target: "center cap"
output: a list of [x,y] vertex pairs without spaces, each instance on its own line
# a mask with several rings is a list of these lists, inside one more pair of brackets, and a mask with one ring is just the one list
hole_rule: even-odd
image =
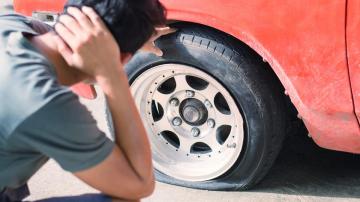
[[192,106],[186,106],[183,111],[183,115],[185,120],[188,122],[195,122],[199,120],[200,118],[200,113],[198,109],[196,107]]
[[205,123],[208,117],[208,112],[205,106],[202,102],[197,99],[193,98],[191,98],[184,100],[180,105],[180,114],[184,121],[193,126],[197,126],[201,125]]

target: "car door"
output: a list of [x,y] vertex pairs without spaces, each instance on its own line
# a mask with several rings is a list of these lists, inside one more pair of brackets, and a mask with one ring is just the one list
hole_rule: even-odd
[[347,43],[347,52],[349,69],[350,75],[350,79],[353,96],[354,101],[355,111],[359,124],[360,122],[360,1],[356,0],[348,0],[347,9],[346,35]]

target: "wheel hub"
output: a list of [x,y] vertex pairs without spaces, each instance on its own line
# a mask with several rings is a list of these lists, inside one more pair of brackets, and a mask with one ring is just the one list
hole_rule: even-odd
[[184,108],[182,112],[183,115],[185,120],[188,122],[193,123],[199,120],[200,118],[200,112],[196,107],[190,106],[188,106]]
[[185,121],[186,122],[191,125],[193,126],[197,126],[201,125],[205,123],[208,117],[208,112],[205,106],[202,102],[197,99],[193,98],[191,98],[184,100],[180,105],[180,114]]

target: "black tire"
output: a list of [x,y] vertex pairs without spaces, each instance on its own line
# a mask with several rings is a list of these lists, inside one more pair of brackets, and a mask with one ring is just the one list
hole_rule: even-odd
[[127,65],[126,69],[129,77],[130,83],[139,75],[146,70],[160,64],[169,63],[179,63],[189,65],[197,68],[208,73],[219,81],[226,87],[237,103],[243,116],[244,120],[245,139],[242,151],[237,161],[230,170],[222,176],[210,181],[198,182],[188,182],[175,179],[156,170],[156,180],[166,183],[193,188],[212,190],[244,190],[250,188],[261,180],[269,170],[276,158],[281,148],[285,133],[285,114],[284,105],[281,93],[281,87],[268,66],[262,60],[259,56],[248,47],[238,42],[229,36],[226,36],[211,29],[187,24],[178,24],[174,26],[180,30],[177,33],[163,37],[157,41],[157,45],[162,49],[164,53],[163,57],[157,57],[153,54],[141,53],[136,54],[131,62]]

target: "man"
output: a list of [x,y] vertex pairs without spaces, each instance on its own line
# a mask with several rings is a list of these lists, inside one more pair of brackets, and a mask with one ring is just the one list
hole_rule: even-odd
[[[152,168],[150,146],[143,126],[130,92],[126,75],[123,66],[142,45],[147,49],[162,54],[152,43],[158,36],[172,32],[169,28],[163,28],[156,34],[155,27],[165,25],[165,12],[158,0],[71,0],[67,2],[65,14],[60,17],[54,31],[39,35],[35,25],[26,18],[9,12],[0,13],[0,181],[0,201],[20,200],[26,196],[26,182],[50,157],[56,160],[63,169],[70,172],[89,185],[112,197],[133,200],[137,200],[151,194],[154,188],[154,179]],[[96,126],[96,122],[84,106],[80,104],[78,97],[66,87],[82,81],[92,81],[98,83],[106,95],[113,118],[116,141],[112,143]]]

